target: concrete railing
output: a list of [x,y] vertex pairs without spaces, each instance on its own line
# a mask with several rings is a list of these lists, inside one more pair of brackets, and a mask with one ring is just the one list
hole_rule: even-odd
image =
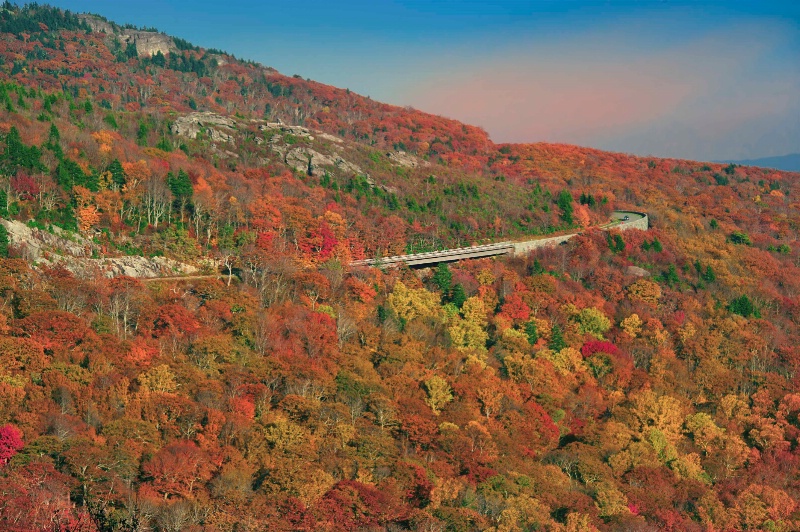
[[617,229],[621,231],[632,229],[647,230],[649,229],[649,218],[647,214],[642,212],[627,211],[627,213],[637,216],[638,218],[625,221],[613,227],[609,227],[609,229]]
[[450,262],[472,258],[477,258],[500,255],[509,254],[514,252],[514,242],[501,242],[499,243],[437,251],[424,253],[394,256],[382,258],[361,260],[352,262],[352,266],[365,265],[373,266],[380,265],[388,266],[403,263],[410,265],[422,265],[430,263]]
[[[616,220],[600,228],[603,230],[609,230],[613,229],[623,231],[633,229],[647,230],[649,227],[649,220],[647,214],[638,212],[628,211],[615,211],[611,217]],[[571,239],[581,233],[579,232],[571,234],[514,243],[514,255],[523,255],[529,253],[534,250],[546,247],[558,245]],[[624,216],[628,216],[629,220],[623,220]]]
[[[524,255],[536,249],[558,245],[577,236],[580,232],[570,234],[519,242],[509,241],[485,245],[451,249],[431,252],[361,260],[352,262],[350,266],[392,266],[402,263],[413,266],[432,264],[501,255]],[[646,213],[627,211],[615,211],[612,215],[612,222],[601,227],[602,231],[614,229],[621,231],[633,229],[647,230],[649,226],[649,220]],[[628,220],[623,219],[627,216]]]

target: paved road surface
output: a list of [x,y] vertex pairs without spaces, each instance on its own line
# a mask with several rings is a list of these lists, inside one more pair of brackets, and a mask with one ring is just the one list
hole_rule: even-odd
[[[491,244],[444,250],[431,252],[362,260],[352,262],[350,266],[392,266],[404,263],[410,266],[415,266],[502,255],[527,253],[536,248],[562,243],[581,233],[575,232],[563,235],[544,237],[522,241],[507,241]],[[626,211],[614,211],[611,216],[611,221],[598,227],[603,230],[614,229],[622,230],[636,228],[646,228],[648,222],[646,213]],[[154,282],[185,281],[207,279],[227,279],[228,275],[220,274],[197,275],[139,278],[143,282]]]
[[[575,232],[563,235],[547,237],[540,237],[519,242],[509,241],[485,245],[450,249],[431,252],[361,260],[352,262],[350,266],[393,266],[402,263],[412,266],[435,264],[442,262],[453,262],[461,260],[510,254],[525,254],[537,248],[549,245],[556,245],[572,238],[581,232]],[[614,229],[621,230],[646,227],[647,222],[647,214],[629,211],[614,211],[611,216],[611,221],[598,227],[603,230]]]

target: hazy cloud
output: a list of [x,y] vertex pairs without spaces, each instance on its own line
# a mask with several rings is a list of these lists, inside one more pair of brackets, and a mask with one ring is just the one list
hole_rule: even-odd
[[800,64],[781,54],[791,53],[790,41],[796,37],[791,26],[778,22],[742,23],[648,48],[647,31],[679,31],[672,20],[668,29],[652,21],[626,22],[632,29],[619,26],[557,42],[520,42],[513,47],[487,54],[477,53],[473,60],[454,63],[450,57],[441,67],[446,76],[433,75],[403,87],[408,104],[485,127],[496,141],[526,142],[543,141],[575,143],[622,151],[702,159],[737,158],[787,153],[800,150],[800,132],[797,125],[800,108]]

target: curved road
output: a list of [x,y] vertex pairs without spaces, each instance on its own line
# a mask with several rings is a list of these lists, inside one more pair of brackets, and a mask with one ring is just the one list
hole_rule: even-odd
[[[525,254],[535,249],[561,244],[576,236],[582,232],[574,232],[569,234],[518,241],[507,241],[491,244],[459,248],[423,253],[394,256],[376,259],[368,259],[351,262],[350,266],[393,266],[404,263],[410,266],[416,266],[502,255],[516,255]],[[631,211],[613,211],[609,222],[597,227],[602,230],[616,229],[622,231],[632,229],[640,229],[644,230],[648,229],[649,220],[646,213]],[[225,274],[212,274],[208,275],[197,275],[139,278],[143,282],[183,281],[216,278],[227,278]]]
[[[439,251],[362,260],[351,262],[350,266],[391,266],[404,263],[410,266],[416,266],[446,262],[453,262],[461,260],[509,254],[514,255],[524,254],[538,248],[560,244],[580,234],[580,231],[568,234],[551,237],[541,237],[524,241],[508,241],[492,244],[443,250]],[[611,221],[598,227],[602,230],[617,229],[621,231],[632,229],[647,229],[649,222],[646,213],[631,211],[612,211]]]

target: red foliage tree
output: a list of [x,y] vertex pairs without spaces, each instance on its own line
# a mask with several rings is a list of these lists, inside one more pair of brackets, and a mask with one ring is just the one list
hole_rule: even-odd
[[384,526],[398,519],[402,514],[401,510],[386,494],[375,488],[356,481],[344,480],[336,483],[324,496],[319,505],[320,511],[333,530],[346,531]]
[[616,345],[608,341],[590,340],[585,343],[581,348],[581,353],[584,358],[587,358],[598,352],[612,355],[616,355],[619,351]]
[[211,478],[214,468],[206,452],[197,447],[194,443],[183,441],[178,441],[161,449],[151,460],[144,464],[143,470],[150,477],[153,488],[166,499],[172,496],[191,498],[197,485],[207,481]]
[[0,465],[5,465],[24,445],[22,438],[22,433],[15,426],[8,424],[0,428]]

